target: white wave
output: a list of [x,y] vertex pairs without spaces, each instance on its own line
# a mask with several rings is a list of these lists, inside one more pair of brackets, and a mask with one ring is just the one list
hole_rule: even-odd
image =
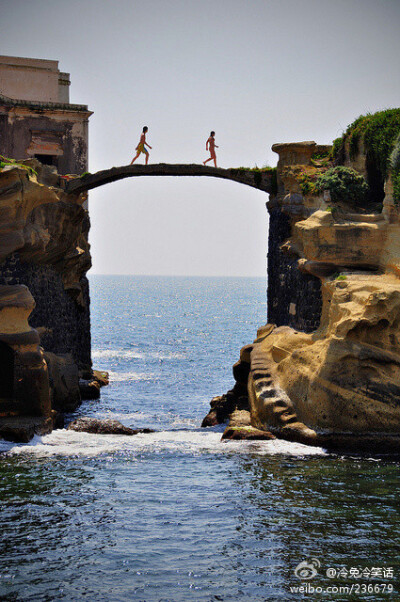
[[192,455],[201,453],[218,454],[240,454],[275,455],[280,454],[300,457],[318,455],[326,455],[323,449],[279,440],[251,442],[221,441],[221,433],[216,431],[204,430],[191,431],[187,430],[167,431],[131,436],[117,435],[102,435],[63,430],[55,430],[51,434],[40,437],[36,436],[29,444],[16,444],[4,442],[0,450],[11,455],[25,455],[39,457],[64,456],[77,456],[92,457],[104,454],[123,453],[129,453],[130,458],[134,459],[135,454],[144,452],[158,454],[165,452],[177,452]]
[[101,350],[94,350],[92,353],[92,357],[98,359],[96,358],[114,359],[112,358],[135,359],[139,359],[143,357],[143,354],[138,351],[134,349],[130,350],[116,349],[105,349]]
[[122,372],[118,372],[108,371],[110,382],[125,382],[142,381],[153,380],[155,377],[155,375],[150,373]]
[[154,351],[150,352],[142,352],[137,349],[97,349],[92,352],[92,357],[96,359],[156,359],[160,360],[181,359],[186,359],[186,354],[179,352],[171,352],[167,353]]

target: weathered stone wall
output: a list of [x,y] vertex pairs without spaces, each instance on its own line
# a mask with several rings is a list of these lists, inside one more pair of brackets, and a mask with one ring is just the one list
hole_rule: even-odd
[[59,105],[59,108],[48,108],[49,103],[39,103],[5,102],[0,99],[0,154],[6,157],[18,159],[46,156],[52,156],[52,163],[60,174],[73,173],[79,174],[86,171],[88,162],[88,118],[91,113],[83,107],[76,110],[67,110],[73,105]]
[[60,174],[81,174],[87,170],[88,160],[88,120],[91,114],[87,106],[69,103],[69,91],[70,81],[69,74],[58,70],[58,61],[17,57],[0,56],[0,155],[17,160],[37,157],[43,164],[55,166]]
[[317,277],[300,272],[298,268],[298,257],[293,257],[282,251],[281,246],[291,237],[291,226],[289,218],[278,205],[269,209],[270,218],[268,248],[268,288],[267,292],[268,322],[279,326],[286,325],[305,332],[311,332],[317,329],[319,325],[322,307],[321,282]]
[[[89,285],[86,277],[81,278],[80,282],[82,290],[83,304],[78,304],[65,289],[61,274],[50,265],[40,265],[21,261],[18,253],[14,253],[0,265],[0,284],[5,285],[23,284],[28,287],[36,303],[29,320],[30,325],[41,332],[41,343],[45,350],[58,354],[71,353],[80,370],[90,370],[91,366],[90,302],[89,295]],[[42,334],[41,328],[45,329]]]
[[277,169],[277,194],[271,196],[267,206],[270,216],[268,250],[268,321],[279,326],[287,325],[305,332],[312,332],[319,327],[322,306],[321,283],[320,279],[311,274],[298,269],[298,254],[293,252],[284,244],[291,238],[294,224],[309,216],[316,209],[308,205],[302,194],[298,181],[298,174],[307,166],[311,164],[311,158],[314,153],[323,151],[327,147],[308,142],[273,145],[272,149],[279,154]]

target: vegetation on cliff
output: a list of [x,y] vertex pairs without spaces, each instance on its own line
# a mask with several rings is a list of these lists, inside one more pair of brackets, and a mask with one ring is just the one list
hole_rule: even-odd
[[[400,133],[400,107],[377,112],[373,114],[361,115],[349,126],[343,136],[334,140],[332,155],[336,165],[344,165],[348,157],[352,161],[356,160],[362,148],[366,156],[366,164],[368,184],[370,189],[370,200],[381,202],[384,196],[384,182],[391,171],[393,175],[398,175],[398,169],[393,173],[393,162],[390,160]],[[395,202],[400,203],[399,187],[396,183]]]
[[396,139],[400,132],[400,108],[397,109],[390,109],[372,114],[362,115],[357,118],[353,123],[349,125],[343,136],[335,140],[333,144],[333,155],[338,163],[343,163],[346,143],[348,140],[350,159],[354,159],[358,155],[359,151],[360,141],[363,140],[367,154],[376,164],[386,178],[390,164],[389,158],[394,146]]
[[353,169],[343,166],[337,166],[331,168],[317,178],[316,186],[317,192],[321,193],[325,190],[329,191],[333,203],[339,203],[344,201],[356,207],[363,207],[367,200],[368,190],[368,186],[363,176]]
[[261,182],[261,178],[263,174],[271,175],[271,194],[277,194],[277,168],[266,165],[260,169],[257,165],[252,168],[243,166],[236,168],[230,168],[231,173],[238,175],[240,172],[252,172],[254,176],[254,181],[256,186],[260,186]]
[[0,173],[6,167],[16,167],[27,170],[31,176],[31,174],[33,174],[37,175],[37,171],[30,166],[16,160],[4,157],[3,155],[0,155]]

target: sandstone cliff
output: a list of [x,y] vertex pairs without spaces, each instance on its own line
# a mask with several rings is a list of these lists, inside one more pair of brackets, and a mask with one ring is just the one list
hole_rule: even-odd
[[1,369],[0,392],[0,436],[20,440],[28,440],[35,433],[47,432],[52,429],[57,410],[64,411],[74,409],[80,402],[79,377],[91,378],[89,294],[86,273],[91,264],[88,241],[89,219],[83,206],[85,195],[64,193],[63,179],[51,168],[41,165],[37,160],[28,160],[17,164],[3,165],[0,174],[0,359]]
[[[268,280],[269,323],[260,329],[254,343],[242,350],[240,361],[234,366],[235,386],[226,396],[213,399],[211,411],[203,426],[221,421],[247,406],[250,424],[255,428],[270,432],[279,437],[330,448],[384,451],[400,450],[400,214],[399,201],[393,191],[393,181],[399,172],[389,166],[389,158],[382,160],[381,151],[373,154],[371,128],[369,124],[368,137],[360,135],[356,152],[351,152],[351,136],[343,136],[340,162],[330,148],[318,146],[313,142],[273,145],[278,155],[278,194],[271,197],[267,206],[272,217],[270,228]],[[336,186],[322,190],[323,182],[343,172],[351,181],[336,199]],[[400,111],[396,110],[390,132],[392,149],[400,130]],[[339,162],[352,170],[338,171]],[[360,186],[358,173],[366,178]]]

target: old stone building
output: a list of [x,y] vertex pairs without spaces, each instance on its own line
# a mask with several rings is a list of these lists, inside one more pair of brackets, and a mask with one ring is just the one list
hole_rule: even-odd
[[72,173],[79,174],[87,170],[88,158],[88,120],[91,114],[86,105],[69,104],[70,77],[68,73],[59,72],[58,61],[39,59],[0,56],[0,155],[15,159],[36,158],[45,164],[54,165],[60,174]]

